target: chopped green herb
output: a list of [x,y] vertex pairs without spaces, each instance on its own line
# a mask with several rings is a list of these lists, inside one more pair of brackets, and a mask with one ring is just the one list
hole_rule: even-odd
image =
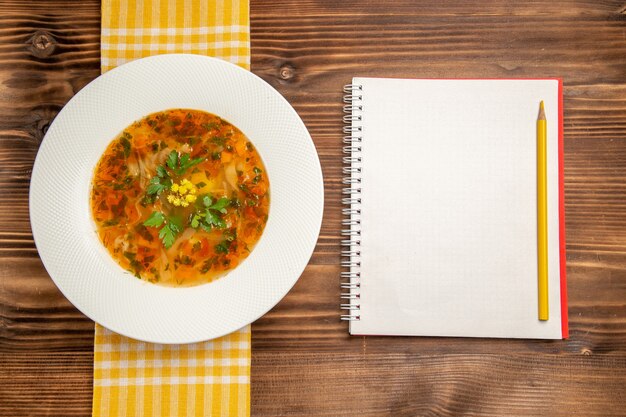
[[129,176],[130,177],[126,177],[122,183],[114,183],[112,188],[115,190],[119,190],[128,189],[133,180],[133,178]]
[[140,203],[142,207],[146,207],[149,205],[154,203],[157,197],[157,195],[155,194],[150,195],[147,194],[141,199]]
[[144,226],[157,227],[161,226],[164,222],[165,220],[165,216],[162,212],[154,211],[149,217],[146,221],[142,222]]
[[172,150],[168,156],[166,161],[166,165],[176,174],[180,176],[184,174],[186,170],[204,161],[204,158],[200,158],[190,159],[190,154],[184,154],[180,155],[176,150]]
[[196,187],[199,189],[205,187],[207,184],[204,182],[200,182],[196,184]]
[[152,235],[148,230],[143,224],[137,224],[134,228],[134,229],[141,237],[150,242],[152,242],[154,239]]
[[119,219],[117,218],[112,218],[114,219],[110,219],[103,222],[103,226],[109,227],[107,226],[113,226],[119,224]]
[[216,263],[217,259],[216,257],[211,257],[204,262],[200,270],[201,273],[207,273],[212,267],[215,263]]
[[111,206],[111,210],[114,214],[116,216],[121,216],[128,201],[128,197],[124,194],[116,206],[115,205]]
[[166,224],[160,231],[159,234],[159,238],[162,239],[163,243],[166,248],[170,248],[174,243],[175,242],[176,234],[169,225],[170,224]]
[[234,241],[237,237],[237,229],[235,228],[231,229],[229,229],[224,231],[223,234],[226,240],[230,242]]
[[152,282],[158,282],[160,279],[160,275],[156,268],[152,267],[149,271],[150,273],[154,275]]
[[137,278],[141,278],[140,273],[144,268],[142,264],[137,260],[136,259],[136,254],[131,252],[126,252],[126,250],[123,254],[130,262],[130,266],[132,270],[132,271]]
[[211,209],[207,209],[205,213],[205,217],[204,219],[207,225],[216,227],[222,229],[226,227],[226,224],[224,220],[217,214],[212,210]]
[[232,208],[233,207],[237,208],[241,206],[241,201],[236,197],[232,197],[229,204]]
[[200,227],[206,231],[210,231],[215,227],[223,230],[226,226],[226,223],[222,217],[222,215],[227,213],[226,207],[229,205],[230,199],[223,197],[214,202],[212,198],[208,195],[203,195],[197,200],[196,205],[199,209],[199,211],[192,215],[190,223],[191,227],[196,228]]
[[192,217],[190,224],[192,228],[198,228],[200,224],[201,219],[202,219],[200,215],[196,214],[195,213]]
[[211,155],[212,160],[220,160],[221,158],[221,153],[219,152],[213,152]]
[[126,136],[122,136],[122,138],[120,138],[120,145],[121,143],[123,149],[124,157],[127,158],[130,156],[131,150],[131,144],[129,140]]
[[172,216],[167,218],[168,224],[169,224],[171,229],[176,233],[180,233],[183,229],[183,225],[182,220],[180,217],[174,216]]
[[205,123],[201,125],[204,128],[208,131],[219,128],[217,123]]
[[230,241],[224,241],[219,244],[215,246],[215,249],[216,253],[226,254],[229,253],[229,250],[231,243]]
[[214,210],[219,211],[225,215],[226,211],[225,207],[229,204],[229,199],[224,197],[219,199],[216,203],[210,206],[209,208]]
[[170,248],[174,244],[176,237],[182,230],[182,220],[176,216],[166,217],[162,212],[153,212],[149,218],[142,225],[153,227],[160,227],[159,236],[166,248]]
[[220,146],[223,146],[225,143],[227,139],[224,137],[219,136],[215,136],[210,139],[214,142],[214,143]]
[[161,179],[157,176],[153,177],[152,177],[148,186],[146,189],[147,194],[150,195],[159,195],[171,185],[171,180],[169,180],[169,185],[166,180],[162,183]]
[[163,178],[169,176],[166,169],[162,165],[158,165],[160,166],[157,166],[156,171],[159,178]]
[[178,163],[179,155],[177,151],[176,150],[172,150],[168,155],[166,162],[167,166],[171,169],[174,170],[178,167]]
[[257,174],[263,173],[262,172],[262,170],[255,166],[253,169],[254,173]]

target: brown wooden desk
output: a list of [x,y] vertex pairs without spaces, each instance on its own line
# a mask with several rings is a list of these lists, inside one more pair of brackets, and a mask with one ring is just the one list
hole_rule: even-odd
[[[322,163],[326,188],[325,215],[319,242],[308,268],[286,299],[253,326],[252,409],[253,416],[311,416],[560,415],[603,416],[626,415],[626,3],[609,0],[534,1],[415,1],[251,0],[252,70],[277,88],[298,111],[312,134]],[[339,321],[339,258],[342,86],[354,75],[408,77],[563,77],[565,86],[565,178],[571,339],[566,342],[427,338],[348,337],[347,323]],[[99,74],[100,3],[96,0],[75,1],[65,0],[4,0],[0,2],[0,352],[0,416],[88,416],[91,412],[93,323],[74,309],[55,287],[38,258],[28,220],[28,181],[38,146],[51,121],[71,96]]]

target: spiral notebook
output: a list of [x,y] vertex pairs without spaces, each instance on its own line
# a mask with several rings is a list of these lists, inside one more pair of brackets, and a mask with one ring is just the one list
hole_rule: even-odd
[[[405,335],[560,339],[568,336],[563,195],[562,84],[560,79],[458,80],[354,78],[345,88],[344,195],[342,298],[343,319],[349,321],[350,333],[356,335]],[[548,270],[549,320],[538,321],[537,234],[537,149],[536,122],[541,99],[545,102],[547,125]]]

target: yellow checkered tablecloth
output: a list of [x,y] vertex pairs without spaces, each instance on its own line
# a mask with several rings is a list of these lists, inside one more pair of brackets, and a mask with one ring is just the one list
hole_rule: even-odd
[[[162,345],[141,342],[119,335],[96,324],[94,347],[94,377],[93,416],[151,416],[250,416],[250,326],[218,339],[206,342],[186,345]],[[249,6],[247,0],[102,0],[101,64],[102,72],[138,58],[165,53],[195,53],[221,58],[249,69],[250,56],[249,35]]]
[[249,10],[248,0],[102,0],[101,67],[103,72],[138,58],[167,53],[189,53],[205,55],[221,58],[249,69],[250,57]]

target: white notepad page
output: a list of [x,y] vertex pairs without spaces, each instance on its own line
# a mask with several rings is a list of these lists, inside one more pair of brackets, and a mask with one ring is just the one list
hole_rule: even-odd
[[[355,334],[452,336],[561,339],[560,274],[559,256],[558,111],[558,80],[415,80],[355,78],[352,83],[362,86],[361,116],[362,135],[361,215],[360,320],[350,322],[350,333]],[[549,321],[538,321],[537,305],[536,122],[541,99],[545,103],[548,131],[548,185]]]

